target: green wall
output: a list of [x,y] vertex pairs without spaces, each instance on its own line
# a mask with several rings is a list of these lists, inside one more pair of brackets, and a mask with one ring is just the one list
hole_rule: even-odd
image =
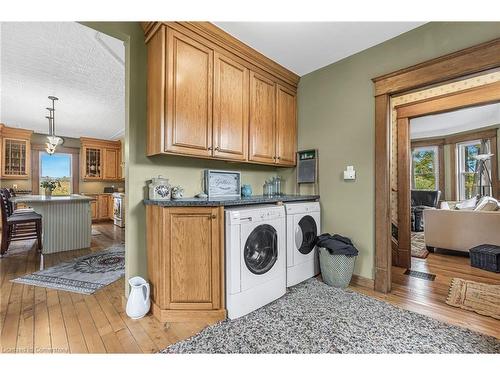
[[202,173],[204,168],[234,170],[242,171],[242,182],[252,184],[254,194],[262,194],[262,186],[265,180],[277,174],[277,169],[269,166],[248,165],[175,156],[164,156],[146,157],[146,80],[147,56],[143,30],[138,22],[86,22],[82,24],[125,41],[126,51],[126,117],[127,123],[125,135],[125,141],[126,181],[125,185],[127,210],[126,215],[126,278],[138,275],[147,276],[145,225],[145,207],[141,201],[147,196],[146,181],[160,174],[170,179],[171,184],[182,185],[185,189],[185,196],[192,196],[202,190]]
[[[371,78],[489,40],[500,37],[500,23],[458,23],[438,22],[424,25],[400,36],[304,76],[300,80],[298,93],[299,149],[318,148],[320,157],[320,188],[322,211],[322,230],[349,236],[361,251],[356,263],[355,274],[373,279],[374,261],[374,92]],[[355,181],[344,181],[341,174],[347,165],[354,165],[358,176]]]

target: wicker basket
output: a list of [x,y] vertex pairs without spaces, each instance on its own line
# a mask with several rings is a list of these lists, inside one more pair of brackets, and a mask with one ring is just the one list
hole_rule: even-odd
[[352,277],[356,256],[350,257],[343,255],[332,255],[324,248],[320,248],[319,253],[320,267],[323,280],[328,285],[335,287],[346,288],[349,284]]

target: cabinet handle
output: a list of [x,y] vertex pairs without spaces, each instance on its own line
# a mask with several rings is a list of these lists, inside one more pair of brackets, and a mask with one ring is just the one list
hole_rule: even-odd
[[210,145],[208,148],[208,150],[212,150],[213,149]]
[[212,214],[211,217],[211,219],[215,219],[218,217],[214,214]]
[[217,146],[215,149],[215,151],[219,151],[219,147]]
[[278,155],[277,160],[280,160],[280,157]]

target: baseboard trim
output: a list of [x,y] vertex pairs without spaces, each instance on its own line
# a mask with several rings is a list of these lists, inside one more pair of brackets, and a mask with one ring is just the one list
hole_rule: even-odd
[[374,289],[374,280],[370,279],[357,275],[353,275],[351,279],[350,285],[351,285],[368,288],[370,289]]

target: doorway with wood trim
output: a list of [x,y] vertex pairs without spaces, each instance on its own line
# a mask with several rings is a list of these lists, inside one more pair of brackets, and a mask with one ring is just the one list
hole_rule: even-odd
[[[418,213],[422,216],[422,211],[411,213],[411,175],[411,157],[410,120],[440,113],[447,113],[461,109],[481,106],[500,102],[500,82],[493,83],[416,102],[396,106],[397,120],[397,166],[398,172],[397,197],[398,217],[397,228],[397,247],[391,248],[392,265],[408,268],[411,268],[411,218]],[[472,138],[468,135],[459,135],[451,136],[445,141],[449,144],[460,145],[465,141],[475,139],[482,140],[490,139],[489,150],[497,157],[496,130],[472,134]],[[489,195],[496,195],[498,180],[498,172],[495,161],[489,177],[492,183],[489,191]],[[457,200],[456,191],[461,189],[453,189],[453,200]],[[437,183],[435,191],[439,191],[439,183]],[[415,217],[419,224],[422,218]]]
[[[448,82],[500,67],[500,37],[489,42],[484,43],[388,74],[373,79],[375,87],[375,207],[375,290],[386,293],[391,291],[392,249],[393,245],[391,223],[391,169],[390,165],[391,155],[391,145],[390,141],[391,129],[389,108],[391,97],[397,94],[410,91],[444,82]],[[439,99],[445,104],[448,100],[446,96]],[[427,103],[419,103],[420,112]],[[403,114],[399,116],[404,123],[404,118],[411,118]],[[479,100],[477,104],[487,102]],[[466,91],[461,95],[467,95]]]

